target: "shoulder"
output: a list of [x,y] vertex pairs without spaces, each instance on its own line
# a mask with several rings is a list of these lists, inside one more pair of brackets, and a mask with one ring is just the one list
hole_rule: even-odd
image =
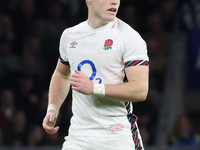
[[70,35],[76,34],[76,33],[81,31],[82,29],[83,31],[87,23],[85,20],[84,22],[82,22],[72,27],[67,28],[63,31],[62,36],[67,37],[65,36],[72,34]]
[[126,23],[120,19],[118,18],[116,18],[116,23],[115,21],[114,27],[117,28],[118,31],[120,35],[121,35],[128,38],[141,38],[140,34],[134,29]]

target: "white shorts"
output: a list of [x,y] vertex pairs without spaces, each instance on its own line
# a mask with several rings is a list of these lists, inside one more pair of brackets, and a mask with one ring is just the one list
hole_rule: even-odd
[[132,137],[114,138],[108,138],[90,137],[84,137],[69,136],[65,137],[65,143],[64,141],[62,150],[135,150],[135,145],[133,140]]

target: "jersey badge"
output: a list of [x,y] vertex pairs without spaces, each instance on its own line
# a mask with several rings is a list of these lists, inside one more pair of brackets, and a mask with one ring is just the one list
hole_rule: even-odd
[[75,44],[76,45],[79,44],[74,41],[73,42],[69,44],[72,45],[68,48],[76,48]]
[[107,39],[104,44],[104,48],[102,49],[107,50],[112,49],[113,41],[111,39]]

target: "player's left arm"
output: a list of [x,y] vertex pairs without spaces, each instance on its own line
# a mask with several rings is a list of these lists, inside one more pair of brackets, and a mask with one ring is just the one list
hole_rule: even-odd
[[[105,98],[111,99],[115,100],[129,102],[127,101],[134,102],[143,101],[146,99],[148,91],[149,81],[149,67],[147,66],[132,66],[126,68],[125,71],[128,81],[128,82],[123,83],[115,85],[105,84]],[[94,91],[94,82],[90,81],[88,77],[81,72],[76,70],[75,72],[70,79],[70,84],[72,85],[72,89],[87,95],[92,95]]]
[[[104,85],[100,84],[95,84],[87,77],[81,72],[76,70],[74,74],[71,76],[70,81],[71,86],[72,84],[72,89],[87,95],[92,95],[92,94],[100,96],[104,96],[106,98],[121,101],[130,102],[134,102],[143,101],[146,99],[148,91],[149,85],[149,69],[148,65],[134,65],[132,64],[129,66],[125,63],[125,73],[128,80],[128,82],[123,83],[115,85],[107,84]],[[138,33],[134,32],[130,32],[128,37],[130,37],[124,41],[126,46],[124,50],[123,58],[124,62],[129,62],[131,60],[139,60],[143,61],[148,62],[147,49],[146,43],[145,42]],[[134,43],[132,39],[136,40],[134,41]]]
[[105,97],[111,99],[115,100],[124,101],[136,102],[143,101],[146,99],[148,91],[149,85],[149,67],[147,66],[132,66],[127,68],[126,67],[125,72],[128,80],[129,81],[124,83],[116,85],[112,85],[106,84],[105,87]]

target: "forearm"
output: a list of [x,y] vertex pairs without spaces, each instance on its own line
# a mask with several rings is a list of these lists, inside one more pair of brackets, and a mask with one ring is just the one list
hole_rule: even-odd
[[49,89],[49,99],[48,104],[53,104],[57,106],[59,108],[60,108],[65,99],[68,94],[70,85],[69,82],[69,78],[68,76],[64,76],[59,72],[55,70],[55,71],[52,76]]
[[114,100],[130,102],[135,102],[144,101],[146,99],[148,91],[148,84],[143,83],[143,85],[140,83],[135,82],[137,81],[130,81],[132,82],[128,82],[116,85],[105,85],[105,98],[113,99]]
[[50,134],[56,134],[59,128],[57,125],[55,128],[56,121],[58,117],[59,113],[59,110],[67,95],[69,90],[70,84],[69,86],[70,71],[70,67],[61,63],[60,60],[58,60],[56,68],[52,76],[49,89],[48,105],[47,109],[47,113],[43,121],[43,127],[46,131],[46,132]]
[[75,71],[70,80],[70,84],[72,85],[72,89],[84,94],[89,95],[101,96],[110,99],[115,100],[128,102],[128,101],[132,102],[136,102],[143,101],[146,99],[148,91],[148,72],[149,68],[147,67],[142,67],[136,66],[138,67],[131,67],[126,69],[126,73],[128,81],[128,82],[115,85],[105,84],[100,84],[94,83],[86,76],[82,73],[78,71]]

